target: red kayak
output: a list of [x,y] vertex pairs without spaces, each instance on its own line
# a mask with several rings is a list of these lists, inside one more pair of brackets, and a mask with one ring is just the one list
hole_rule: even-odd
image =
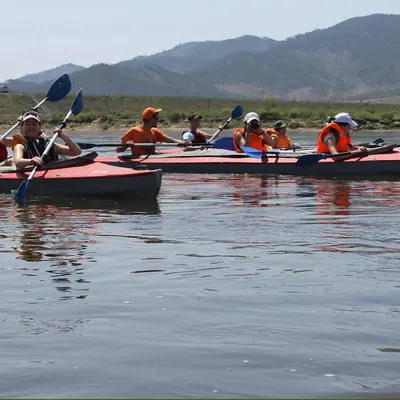
[[[99,196],[103,197],[126,196],[134,200],[155,199],[161,187],[162,173],[160,169],[149,170],[139,169],[134,170],[93,161],[97,156],[96,151],[86,155],[62,161],[45,164],[35,175],[30,184],[29,189],[29,194],[48,196]],[[20,170],[10,167],[0,167],[0,193],[6,193],[10,194],[12,190],[18,189],[19,185],[28,178],[31,169]]]
[[129,156],[98,157],[97,161],[110,165],[131,168],[141,167],[152,169],[161,169],[165,172],[178,173],[217,173],[240,174],[246,173],[253,174],[271,174],[315,176],[342,176],[349,175],[369,177],[388,175],[400,176],[400,148],[395,145],[389,145],[376,148],[368,149],[367,154],[341,162],[336,162],[332,159],[325,159],[303,168],[299,168],[296,164],[300,157],[308,156],[307,154],[290,151],[282,151],[276,155],[269,154],[261,158],[255,158],[229,151],[210,149],[185,152],[185,151],[133,157]]

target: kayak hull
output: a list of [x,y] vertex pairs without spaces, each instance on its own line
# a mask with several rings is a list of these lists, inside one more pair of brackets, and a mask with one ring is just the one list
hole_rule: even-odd
[[[155,199],[159,192],[162,180],[162,171],[158,169],[150,170],[131,170],[97,162],[82,160],[82,164],[78,157],[75,166],[67,163],[68,167],[54,167],[54,163],[48,164],[42,169],[37,171],[29,185],[29,194],[44,196],[73,196],[128,197],[134,200]],[[0,192],[9,194],[28,178],[30,171],[20,171],[0,170]]]
[[362,176],[367,177],[387,175],[400,176],[400,154],[397,150],[383,154],[371,154],[367,157],[350,159],[343,162],[335,162],[331,159],[322,160],[311,166],[300,168],[295,165],[299,157],[289,153],[277,157],[273,156],[258,159],[239,154],[225,155],[212,154],[207,150],[201,156],[196,155],[168,154],[149,156],[144,156],[136,158],[114,157],[99,157],[98,160],[109,165],[131,168],[141,167],[152,169],[161,169],[166,173],[233,174],[268,174],[314,176]]

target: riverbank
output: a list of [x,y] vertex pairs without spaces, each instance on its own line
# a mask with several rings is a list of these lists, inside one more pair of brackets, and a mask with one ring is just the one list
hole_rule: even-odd
[[[102,125],[97,123],[85,124],[80,124],[72,123],[67,126],[66,131],[75,132],[99,133],[100,132],[114,132],[124,134],[127,130],[135,125],[135,124],[123,126],[119,125],[114,126],[110,125],[105,130]],[[178,131],[183,131],[189,126],[186,124],[167,124],[167,126],[160,124],[159,128],[166,133],[175,133]],[[291,128],[289,127],[288,133],[293,132],[308,132],[311,134],[317,134],[323,127],[305,127]],[[367,129],[362,126],[354,131],[359,132],[400,132],[400,127],[397,129],[382,129],[384,128]],[[208,133],[215,133],[219,127],[210,125],[208,126],[201,126],[201,129]],[[9,125],[0,125],[0,132],[4,133],[12,127]],[[52,130],[56,125],[44,124],[43,129],[48,132]],[[232,132],[237,128],[241,127],[241,124],[235,123],[233,124],[236,126],[226,130],[226,132]]]
[[[155,108],[161,108],[160,119],[160,128],[164,130],[168,128],[182,130],[188,126],[187,117],[193,113],[202,115],[202,128],[214,130],[228,119],[236,105],[240,104],[243,109],[243,114],[253,111],[258,113],[264,127],[272,127],[276,120],[284,120],[288,125],[290,131],[319,131],[327,117],[345,111],[351,113],[353,119],[359,123],[359,130],[368,131],[400,131],[400,109],[392,104],[300,102],[281,101],[277,99],[253,100],[239,100],[188,98],[115,96],[84,96],[84,109],[80,114],[71,118],[68,128],[72,130],[89,131],[124,131],[141,122],[141,114],[144,108],[151,106]],[[10,93],[0,96],[0,125],[3,132],[9,129],[16,121],[17,116],[21,114],[22,110],[33,107],[31,95]],[[71,94],[57,103],[45,103],[40,110],[45,130],[51,130],[60,123],[69,110],[73,96]],[[242,121],[232,121],[229,126],[234,129],[242,126]],[[36,95],[40,98],[44,95]]]

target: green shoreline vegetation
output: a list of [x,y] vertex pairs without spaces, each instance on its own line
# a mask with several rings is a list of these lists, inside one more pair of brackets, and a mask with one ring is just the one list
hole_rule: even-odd
[[[245,113],[252,111],[257,112],[265,126],[271,126],[275,121],[280,119],[286,121],[291,129],[307,129],[316,130],[321,128],[326,117],[334,115],[340,112],[349,112],[360,125],[360,130],[400,130],[400,108],[393,104],[377,104],[353,102],[349,103],[307,102],[283,101],[272,98],[261,100],[240,100],[166,97],[149,97],[89,95],[84,95],[84,111],[73,119],[69,125],[70,129],[100,130],[100,131],[125,129],[141,122],[141,111],[147,107],[162,108],[160,128],[184,127],[188,125],[187,118],[192,112],[203,116],[202,126],[214,128],[229,117],[233,108],[238,104],[242,106]],[[23,110],[31,108],[36,102],[30,94],[7,93],[0,95],[0,127],[11,127]],[[58,124],[68,110],[73,96],[71,94],[57,103],[46,103],[40,111],[43,119],[45,128],[49,125],[53,126]],[[229,127],[234,128],[242,125],[242,121],[232,121]],[[35,99],[41,99],[45,96],[37,94]]]

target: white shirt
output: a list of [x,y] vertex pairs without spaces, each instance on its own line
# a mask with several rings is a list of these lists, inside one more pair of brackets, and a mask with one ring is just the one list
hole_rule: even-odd
[[323,143],[327,144],[327,141],[330,139],[334,139],[335,143],[336,142],[336,138],[334,134],[331,132],[330,132],[326,134],[323,139]]
[[188,131],[186,132],[182,135],[183,140],[192,141],[194,140],[195,136],[192,132]]

